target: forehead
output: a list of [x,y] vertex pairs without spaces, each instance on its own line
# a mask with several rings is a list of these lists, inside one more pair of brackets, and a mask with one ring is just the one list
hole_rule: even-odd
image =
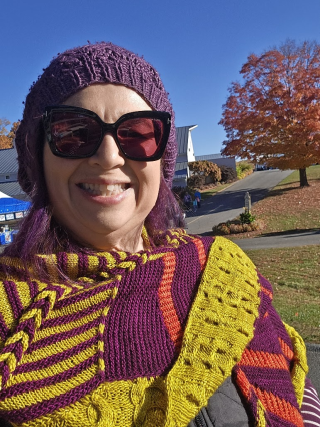
[[108,108],[111,109],[118,109],[123,108],[127,112],[143,110],[152,110],[151,106],[146,101],[139,93],[132,89],[122,85],[107,83],[97,83],[89,86],[78,91],[66,99],[63,103],[65,105],[71,105],[89,109],[95,111],[95,108],[99,108],[104,110]]

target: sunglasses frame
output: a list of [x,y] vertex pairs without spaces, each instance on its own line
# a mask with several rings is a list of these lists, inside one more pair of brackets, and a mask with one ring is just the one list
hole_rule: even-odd
[[[58,105],[54,106],[47,106],[43,115],[44,130],[52,153],[56,156],[71,159],[80,159],[90,157],[96,153],[100,146],[106,133],[111,133],[120,151],[125,158],[136,161],[155,161],[161,158],[165,150],[169,136],[171,124],[171,117],[170,113],[161,111],[138,111],[124,114],[114,123],[105,123],[95,112],[83,108],[65,105]],[[93,150],[89,154],[83,155],[70,155],[60,152],[53,141],[51,130],[51,121],[53,112],[58,112],[60,113],[69,112],[77,114],[81,114],[95,120],[101,126],[101,134],[100,139]],[[134,119],[137,118],[153,118],[161,121],[163,125],[163,134],[158,149],[154,155],[144,158],[136,158],[125,153],[117,137],[117,129],[121,124],[129,119]]]

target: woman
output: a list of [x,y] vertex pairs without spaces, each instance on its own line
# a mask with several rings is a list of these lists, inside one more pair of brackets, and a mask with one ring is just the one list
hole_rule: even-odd
[[296,332],[283,324],[271,304],[272,287],[256,270],[253,264],[235,244],[221,238],[187,236],[179,227],[168,231],[168,225],[182,226],[180,209],[170,191],[177,151],[172,107],[158,74],[145,60],[126,50],[108,43],[99,43],[70,50],[56,56],[31,89],[26,101],[23,119],[16,135],[19,165],[19,183],[32,199],[32,207],[15,240],[1,258],[1,295],[0,416],[15,426],[132,426],[243,425],[302,426],[301,405],[307,369],[304,344]]

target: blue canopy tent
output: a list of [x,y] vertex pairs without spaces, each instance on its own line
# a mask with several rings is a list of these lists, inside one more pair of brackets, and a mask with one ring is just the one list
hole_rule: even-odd
[[[8,224],[8,220],[9,221],[17,220],[23,217],[25,213],[29,208],[31,204],[30,202],[17,199],[11,197],[1,192],[0,193],[0,227],[2,223],[3,225]],[[0,244],[5,244],[10,242],[12,238],[12,231],[7,230],[0,234]]]

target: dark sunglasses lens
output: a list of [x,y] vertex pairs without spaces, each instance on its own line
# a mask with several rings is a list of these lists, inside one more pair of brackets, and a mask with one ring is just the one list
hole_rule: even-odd
[[155,155],[160,148],[163,138],[164,127],[162,121],[158,119],[146,118],[132,118],[134,119],[129,119],[121,123],[118,128],[117,133],[118,140],[124,153],[132,158],[141,159],[146,159]]
[[95,149],[100,140],[101,134],[101,126],[92,118],[81,114],[70,112],[57,112],[53,111],[51,118],[51,130],[52,140],[58,152],[67,156],[87,156],[94,152]]

